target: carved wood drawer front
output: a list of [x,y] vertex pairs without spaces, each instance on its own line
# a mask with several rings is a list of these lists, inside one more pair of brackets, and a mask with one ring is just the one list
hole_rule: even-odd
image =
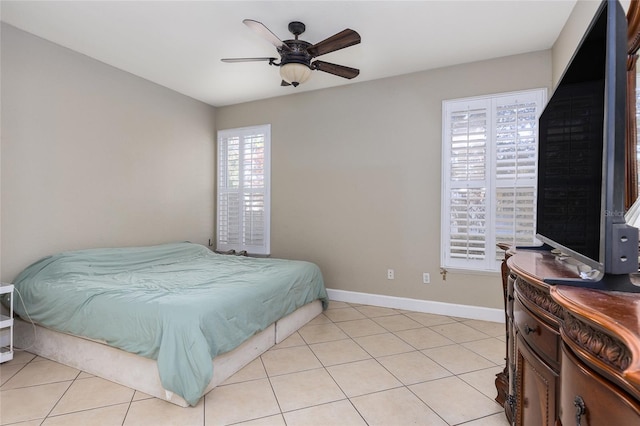
[[561,387],[559,403],[559,417],[563,425],[598,426],[640,426],[640,406],[623,391],[602,378],[584,365],[580,360],[573,355],[566,345],[562,345],[562,369],[560,375]]
[[557,417],[556,406],[556,397],[558,389],[558,372],[551,369],[548,364],[535,354],[535,350],[531,349],[520,334],[517,338],[516,349],[516,361],[517,365],[515,393],[519,396],[516,402],[516,426],[555,426]]
[[555,371],[559,370],[560,355],[559,352],[560,336],[559,331],[552,328],[538,318],[521,303],[517,296],[514,303],[514,321],[517,331],[523,338],[537,353],[540,357],[552,367]]

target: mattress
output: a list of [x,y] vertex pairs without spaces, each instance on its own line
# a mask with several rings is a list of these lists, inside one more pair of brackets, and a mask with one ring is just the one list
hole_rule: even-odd
[[[15,323],[15,343],[17,347],[28,348],[29,352],[136,390],[182,407],[189,407],[188,403],[181,397],[164,389],[159,378],[157,362],[83,337],[79,337],[54,331],[50,329],[29,323],[16,318]],[[202,394],[205,394],[223,382],[270,348],[284,340],[322,312],[323,308],[319,299],[300,308],[253,336],[231,351],[217,356],[211,361],[215,367],[213,377]]]
[[[213,376],[212,358],[232,350],[250,337],[309,302],[319,299],[327,304],[327,296],[319,268],[310,262],[220,255],[198,244],[177,243],[147,247],[96,249],[61,253],[44,258],[25,269],[13,282],[23,298],[30,317],[36,322],[54,330],[96,340],[137,355],[156,360],[161,383],[165,389],[178,395],[192,405],[196,404]],[[17,314],[26,318],[22,306],[13,305]]]

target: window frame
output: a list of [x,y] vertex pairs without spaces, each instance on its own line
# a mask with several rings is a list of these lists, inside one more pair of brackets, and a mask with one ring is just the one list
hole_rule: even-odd
[[[216,201],[216,251],[226,251],[235,250],[236,252],[245,251],[251,255],[270,256],[270,227],[271,205],[270,200],[271,188],[271,124],[253,126],[221,130],[217,132],[216,164],[217,168]],[[244,155],[244,149],[248,139],[256,136],[264,138],[262,165],[263,169],[262,178],[263,188],[255,187],[247,183],[243,176],[252,176],[244,173],[243,159]],[[250,200],[253,194],[262,194],[263,200],[263,220],[259,223],[263,225],[262,244],[248,244],[244,237],[247,233],[247,223],[243,220],[243,208],[250,203],[243,197],[248,196]],[[222,197],[229,194],[236,194],[238,198],[237,209],[237,230],[238,240],[230,242],[221,240],[222,234],[221,229],[224,224],[220,222],[225,215],[223,211],[224,204]],[[228,153],[228,140],[238,138],[238,188],[230,188],[228,184],[229,180],[228,163],[222,164]],[[227,228],[232,228],[233,224],[229,225],[229,220],[226,224]],[[226,212],[232,211],[235,209],[227,209]],[[224,146],[227,152],[222,152]],[[232,233],[228,229],[227,234]]]
[[[537,121],[546,104],[547,88],[540,88],[463,98],[442,100],[442,164],[441,177],[442,181],[441,192],[441,253],[440,266],[446,270],[460,270],[466,272],[499,272],[501,261],[495,256],[498,239],[496,231],[498,198],[497,191],[501,188],[514,188],[514,201],[518,196],[517,188],[528,188],[529,192],[533,184],[533,225],[531,246],[539,243],[535,238],[535,209],[537,185],[537,154],[538,132]],[[509,100],[519,105],[534,102],[536,118],[535,137],[536,152],[535,159],[535,175],[526,179],[512,178],[503,180],[498,178],[497,159],[497,145],[496,141],[498,109],[499,105],[507,105]],[[462,110],[460,106],[465,105],[482,109],[486,115],[485,141],[483,166],[484,174],[484,185],[478,180],[467,180],[465,191],[463,183],[455,185],[451,173],[451,156],[453,135],[451,128],[453,113]],[[479,215],[485,221],[482,240],[483,252],[477,259],[469,253],[466,258],[452,255],[451,247],[452,237],[452,216],[453,206],[452,187],[462,193],[469,189],[478,188],[485,190],[482,199],[484,212]],[[514,209],[513,219],[514,227],[520,219]],[[504,185],[507,180],[513,181],[513,185]],[[523,137],[519,135],[519,140]]]

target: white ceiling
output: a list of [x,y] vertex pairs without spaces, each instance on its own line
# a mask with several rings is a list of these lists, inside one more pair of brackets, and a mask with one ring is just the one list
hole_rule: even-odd
[[[214,106],[219,106],[348,84],[474,61],[546,49],[552,47],[577,0],[425,1],[94,1],[1,1],[0,10],[1,21]],[[220,58],[277,56],[273,46],[241,23],[244,18],[257,19],[283,40],[293,38],[287,29],[288,22],[295,20],[305,22],[307,30],[300,38],[311,43],[316,43],[346,28],[356,30],[362,37],[361,44],[322,56],[322,60],[361,69],[360,75],[351,81],[315,70],[309,82],[297,87],[281,87],[278,68],[259,62],[229,64],[220,62]]]

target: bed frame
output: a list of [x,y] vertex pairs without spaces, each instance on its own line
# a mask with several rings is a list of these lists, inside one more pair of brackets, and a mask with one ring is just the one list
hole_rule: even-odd
[[[34,339],[34,325],[20,319],[15,319],[14,342],[15,347],[24,348],[29,352],[145,393],[186,408],[188,404],[183,398],[164,389],[161,384],[156,361],[115,348],[94,340],[62,333],[37,325]],[[213,376],[203,394],[207,393],[276,344],[280,343],[322,312],[322,302],[317,300],[302,307],[256,334],[233,350],[215,357],[212,361],[214,365]]]

